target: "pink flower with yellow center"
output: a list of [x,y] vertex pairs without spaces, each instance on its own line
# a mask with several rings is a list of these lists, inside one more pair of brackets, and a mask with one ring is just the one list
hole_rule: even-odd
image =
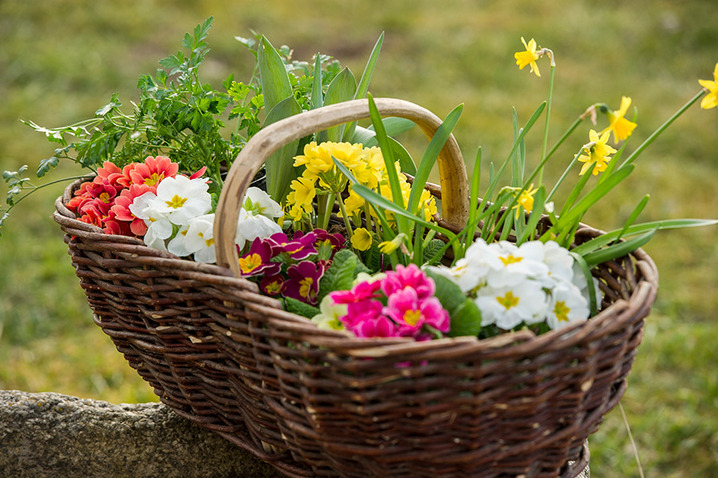
[[178,164],[171,161],[168,157],[162,156],[153,157],[149,155],[143,163],[138,163],[132,169],[128,171],[132,184],[143,184],[147,186],[156,188],[163,179],[176,176],[179,168]]

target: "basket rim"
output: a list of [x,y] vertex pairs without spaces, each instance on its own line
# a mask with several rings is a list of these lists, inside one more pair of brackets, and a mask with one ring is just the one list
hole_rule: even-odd
[[[658,286],[658,270],[652,258],[641,248],[629,254],[640,274],[637,285],[627,299],[618,299],[590,319],[538,335],[529,330],[507,332],[494,337],[483,339],[473,336],[449,337],[427,341],[416,341],[410,337],[387,338],[359,338],[346,331],[321,330],[307,318],[284,310],[280,300],[261,294],[256,284],[241,277],[235,277],[230,269],[212,264],[205,264],[181,258],[169,252],[151,248],[135,237],[107,234],[98,227],[81,221],[65,205],[82,182],[95,176],[89,175],[76,180],[66,187],[62,196],[56,198],[53,218],[63,229],[67,228],[66,235],[80,237],[86,240],[107,243],[107,249],[143,262],[165,268],[175,268],[194,277],[244,289],[258,301],[246,305],[250,308],[274,308],[273,317],[268,317],[268,322],[301,334],[304,341],[317,346],[328,347],[335,351],[358,357],[386,357],[411,353],[423,354],[430,351],[436,355],[435,350],[443,349],[445,353],[452,356],[460,352],[484,352],[520,354],[529,354],[535,350],[561,349],[579,343],[589,335],[608,335],[622,328],[631,320],[636,320],[635,314],[625,313],[637,308],[641,319],[648,315],[648,310],[656,298]],[[602,234],[602,231],[586,226],[593,233]],[[277,309],[283,313],[277,314]]]

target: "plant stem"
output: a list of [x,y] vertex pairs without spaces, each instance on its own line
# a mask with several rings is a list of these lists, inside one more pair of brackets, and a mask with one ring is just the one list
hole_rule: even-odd
[[621,165],[619,169],[631,164],[659,135],[690,107],[700,99],[707,92],[704,88],[686,103],[675,113],[649,136],[625,161]]
[[[547,104],[546,111],[546,116],[543,142],[542,153],[541,157],[544,158],[546,157],[546,152],[548,140],[550,120],[551,109],[555,74],[555,65],[552,57],[551,71],[549,85],[549,91]],[[538,180],[538,184],[541,185],[543,177],[543,164],[539,167]]]

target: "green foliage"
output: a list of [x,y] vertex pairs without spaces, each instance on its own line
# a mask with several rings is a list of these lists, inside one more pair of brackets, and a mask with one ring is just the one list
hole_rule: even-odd
[[336,253],[330,266],[324,274],[321,280],[318,298],[319,303],[329,292],[337,290],[348,290],[352,288],[354,280],[361,273],[370,273],[370,269],[362,263],[361,259],[353,252],[348,249],[342,249]]
[[451,327],[447,335],[453,337],[466,336],[477,336],[481,330],[481,313],[474,300],[468,298],[454,282],[440,274],[428,269],[426,272],[428,276],[432,278],[436,286],[435,295],[449,314],[451,321]]

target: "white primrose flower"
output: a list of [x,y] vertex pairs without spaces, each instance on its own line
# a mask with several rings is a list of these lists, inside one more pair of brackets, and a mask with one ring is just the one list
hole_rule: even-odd
[[241,250],[247,242],[251,243],[255,238],[265,239],[278,232],[282,232],[281,226],[271,219],[263,215],[255,215],[248,212],[244,209],[240,209],[235,240],[235,242]]
[[182,257],[194,254],[194,261],[205,263],[216,263],[216,254],[214,245],[213,226],[215,214],[213,213],[196,217],[191,219],[188,226],[181,227],[176,236],[168,243],[168,251]]
[[168,177],[161,181],[157,188],[156,199],[157,204],[153,206],[159,213],[166,214],[171,223],[179,226],[188,225],[191,219],[208,213],[211,209],[211,196],[208,192],[207,178],[199,178],[191,179],[179,175],[175,177]]
[[574,322],[587,320],[590,313],[588,301],[582,294],[578,287],[568,282],[560,282],[552,289],[546,321],[550,328],[553,330],[562,328]]
[[499,259],[499,267],[489,271],[487,282],[491,288],[500,288],[513,286],[525,281],[527,278],[544,281],[548,275],[549,267],[543,262],[544,258],[543,244],[539,241],[533,241],[527,242],[518,247],[507,241],[489,244],[488,248],[494,251]]
[[543,261],[548,267],[548,274],[549,282],[544,285],[547,287],[551,287],[553,283],[563,281],[572,282],[574,274],[573,266],[575,261],[567,249],[561,246],[556,241],[548,241],[543,245],[544,253],[544,257]]
[[475,301],[482,313],[482,326],[496,324],[500,329],[509,330],[524,322],[529,325],[541,322],[545,319],[548,307],[548,298],[540,283],[534,280],[524,280],[515,285],[497,288],[487,287],[481,289]]
[[156,206],[158,205],[156,195],[150,191],[135,198],[129,208],[134,215],[144,221],[148,228],[143,239],[146,245],[150,247],[162,250],[166,250],[165,241],[172,235],[173,227],[168,218],[168,215],[158,210]]
[[[572,283],[577,286],[583,296],[590,305],[590,299],[588,285],[583,271],[580,265],[576,262],[573,267],[574,273]],[[599,286],[599,281],[594,277],[592,277],[592,285],[594,289],[597,305],[597,309],[600,310],[601,306],[602,293]]]
[[253,215],[261,215],[271,219],[275,219],[280,217],[283,215],[283,211],[280,205],[275,201],[264,191],[256,187],[249,187],[246,193],[242,208]]

